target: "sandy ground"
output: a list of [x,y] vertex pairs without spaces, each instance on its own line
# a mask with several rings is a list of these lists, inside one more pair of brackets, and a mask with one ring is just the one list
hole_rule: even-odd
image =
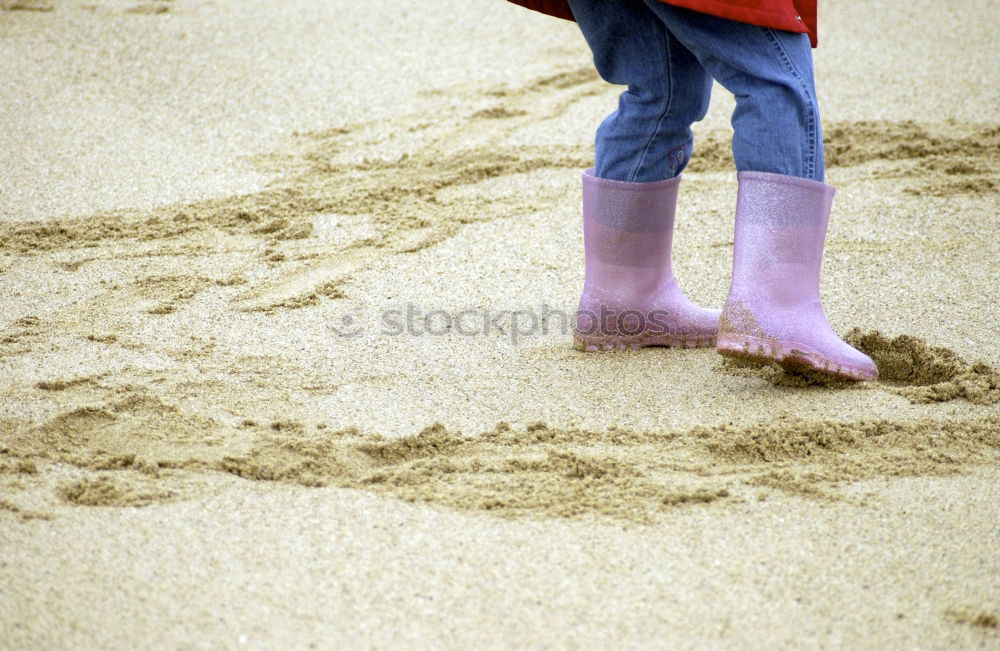
[[[977,3],[823,3],[816,64],[827,139],[828,182],[838,187],[821,287],[830,322],[879,361],[881,381],[850,387],[816,386],[774,370],[735,367],[710,350],[655,350],[590,356],[572,349],[560,318],[573,309],[582,276],[578,172],[590,163],[592,130],[613,105],[617,90],[597,80],[576,27],[493,0],[412,2],[2,1],[0,5],[0,636],[0,648],[523,646],[995,648],[1000,644],[1000,403],[999,282],[1000,78],[996,40],[1000,14]],[[674,258],[679,281],[694,301],[719,305],[728,287],[735,182],[727,145],[731,99],[717,91],[682,189]]]

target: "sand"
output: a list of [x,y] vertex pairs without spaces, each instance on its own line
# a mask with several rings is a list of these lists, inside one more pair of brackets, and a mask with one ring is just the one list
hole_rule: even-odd
[[[816,61],[830,181],[837,189],[823,273],[823,301],[832,326],[879,363],[880,381],[849,385],[741,365],[710,350],[648,350],[592,355],[573,350],[566,325],[582,279],[578,173],[591,162],[591,131],[614,104],[616,90],[597,79],[576,27],[493,0],[460,4],[222,2],[0,2],[0,213],[0,648],[523,646],[994,648],[999,644],[1000,348],[996,338],[1000,246],[992,235],[1000,208],[1000,95],[994,39],[1000,20],[976,3],[912,2],[886,34],[885,15],[901,12],[878,3],[826,2]],[[728,146],[731,99],[717,88],[681,190],[674,259],[677,278],[694,301],[719,305],[728,287],[735,183]]]

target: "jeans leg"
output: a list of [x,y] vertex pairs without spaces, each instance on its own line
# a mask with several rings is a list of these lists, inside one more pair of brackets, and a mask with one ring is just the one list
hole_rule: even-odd
[[644,0],[647,6],[658,15],[672,35],[694,54],[703,67],[722,85],[735,95],[736,105],[732,118],[734,136],[732,146],[737,171],[760,171],[801,177],[821,181],[824,177],[821,127],[814,85],[811,49],[807,35],[744,24],[672,6],[654,0]]
[[692,53],[670,34],[641,0],[568,0],[575,18],[593,54],[595,66],[602,78],[610,83],[629,86],[619,97],[618,109],[606,118],[597,130],[595,146],[595,176],[629,182],[650,182],[675,177],[684,169],[690,157],[692,141],[691,124],[703,118],[707,110],[711,87],[711,78]]

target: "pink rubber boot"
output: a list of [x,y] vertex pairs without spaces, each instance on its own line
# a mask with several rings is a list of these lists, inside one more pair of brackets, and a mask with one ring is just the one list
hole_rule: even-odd
[[810,370],[845,379],[867,380],[877,377],[877,368],[870,358],[842,341],[827,323],[819,298],[819,278],[828,219],[835,189],[823,183],[797,177],[761,172],[739,172],[732,283],[719,326],[717,349],[723,355],[764,362],[776,362],[788,370]]
[[652,346],[705,347],[714,345],[720,311],[697,307],[687,299],[674,282],[671,266],[671,250],[674,214],[680,177],[649,183],[624,182],[596,177],[588,169],[583,176],[583,197],[585,276],[574,332],[574,347],[587,351],[608,350]]

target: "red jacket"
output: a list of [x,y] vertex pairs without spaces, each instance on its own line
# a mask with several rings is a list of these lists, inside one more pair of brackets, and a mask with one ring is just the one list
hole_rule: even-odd
[[[817,0],[659,0],[668,4],[740,22],[783,30],[808,34],[813,47],[817,46]],[[574,20],[566,0],[508,0],[516,4],[557,17]]]

